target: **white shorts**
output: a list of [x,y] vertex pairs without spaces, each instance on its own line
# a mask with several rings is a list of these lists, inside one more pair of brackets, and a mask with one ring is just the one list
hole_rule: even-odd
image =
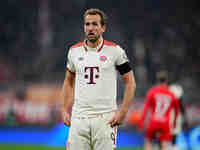
[[67,150],[114,150],[117,148],[116,147],[117,127],[111,128],[109,123],[108,125],[108,123],[109,119],[110,121],[114,115],[114,112],[109,112],[111,113],[106,113],[85,118],[86,117],[80,118],[74,118],[72,119],[70,128],[68,141],[67,144]]

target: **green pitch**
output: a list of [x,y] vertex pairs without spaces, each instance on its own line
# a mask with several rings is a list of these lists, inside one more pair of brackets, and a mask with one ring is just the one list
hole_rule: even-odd
[[[63,147],[59,148],[55,147],[57,148],[53,147],[38,146],[22,145],[8,145],[4,144],[6,145],[0,145],[0,150],[65,150],[65,148]],[[121,149],[116,149],[119,150],[143,150],[143,148],[119,148]]]

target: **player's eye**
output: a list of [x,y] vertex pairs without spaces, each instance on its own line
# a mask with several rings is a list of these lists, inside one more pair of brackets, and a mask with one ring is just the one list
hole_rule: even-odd
[[85,25],[88,26],[91,24],[88,22],[86,22]]
[[95,22],[91,23],[95,26],[99,25]]

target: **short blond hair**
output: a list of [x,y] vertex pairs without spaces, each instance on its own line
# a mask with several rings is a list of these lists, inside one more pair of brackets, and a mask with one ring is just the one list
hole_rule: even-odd
[[91,8],[87,10],[86,10],[84,14],[83,18],[85,21],[85,17],[88,15],[97,15],[98,14],[101,18],[101,24],[102,26],[106,25],[107,21],[107,17],[105,13],[99,9],[95,8]]

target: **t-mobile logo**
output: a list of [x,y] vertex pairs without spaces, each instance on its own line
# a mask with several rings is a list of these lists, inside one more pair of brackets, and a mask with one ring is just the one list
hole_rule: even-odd
[[90,84],[96,84],[94,81],[94,79],[99,78],[99,74],[98,76],[99,71],[99,67],[85,67],[84,72],[86,73],[84,77],[86,78],[84,79],[89,79],[89,82],[86,83]]

